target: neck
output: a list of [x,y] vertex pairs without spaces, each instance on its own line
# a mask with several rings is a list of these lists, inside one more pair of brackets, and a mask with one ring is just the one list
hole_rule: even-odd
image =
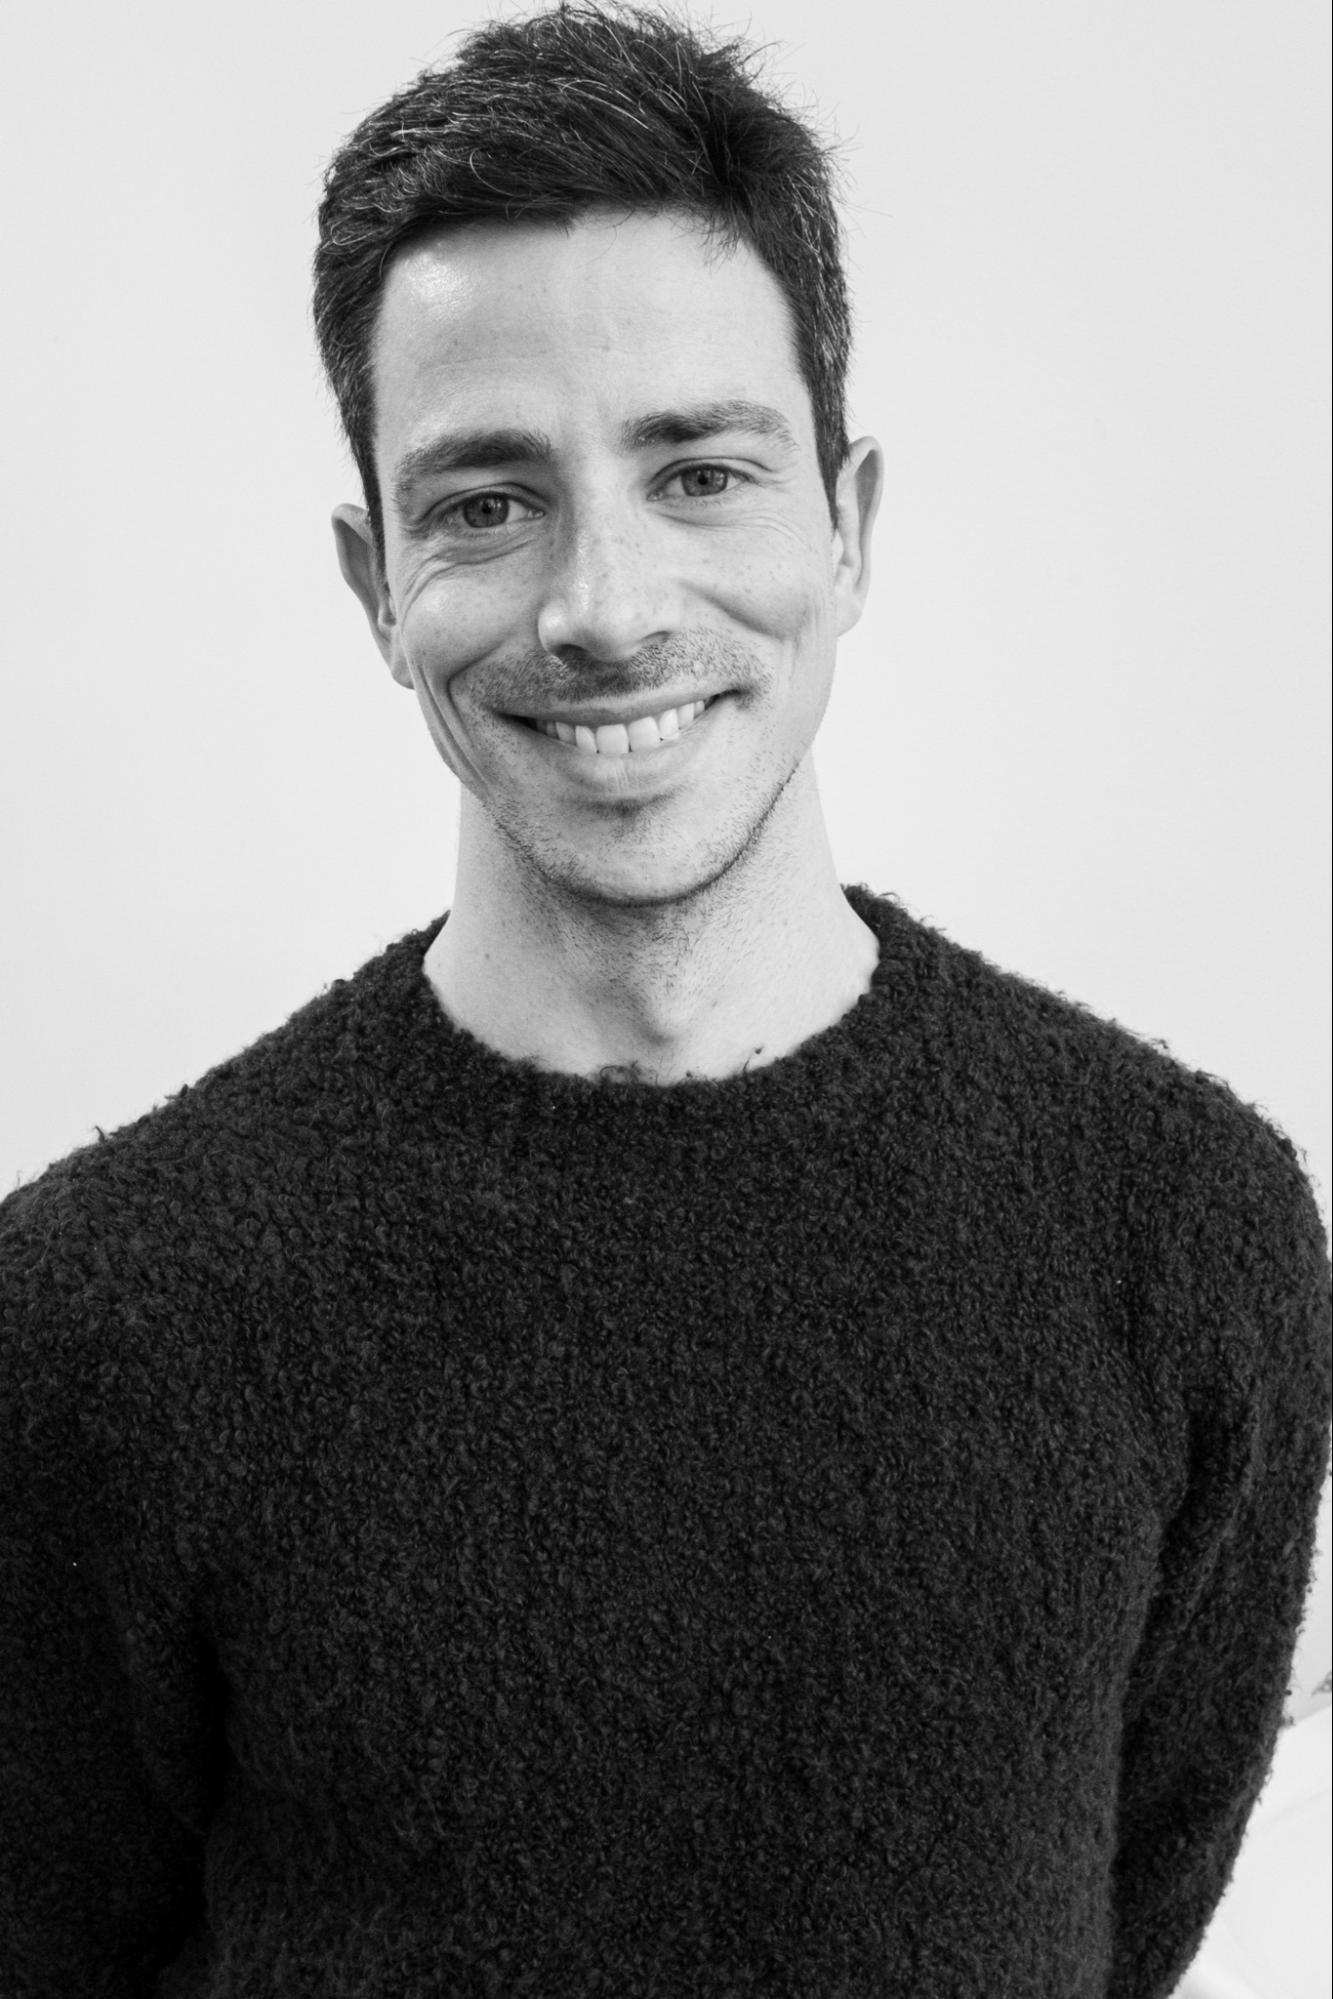
[[450,916],[427,955],[426,971],[445,1011],[454,1022],[503,1055],[574,1075],[622,1074],[665,1085],[691,1077],[717,1078],[774,1062],[843,1016],[869,986],[879,943],[848,903],[839,885],[811,768],[805,767],[761,840],[712,885],[674,902],[627,906],[573,893],[535,873],[466,797],[455,894]]

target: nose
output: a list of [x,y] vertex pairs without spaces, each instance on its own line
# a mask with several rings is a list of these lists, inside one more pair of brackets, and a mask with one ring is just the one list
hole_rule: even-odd
[[603,505],[583,507],[556,538],[538,612],[537,633],[542,648],[557,657],[572,650],[606,661],[628,659],[648,645],[669,637],[678,620],[672,604],[676,593],[661,549],[648,523],[634,517],[630,504],[619,494]]

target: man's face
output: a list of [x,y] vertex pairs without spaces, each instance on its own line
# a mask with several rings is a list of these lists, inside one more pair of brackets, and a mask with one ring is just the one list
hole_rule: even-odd
[[818,470],[809,398],[794,357],[788,309],[774,278],[746,246],[727,252],[681,218],[593,216],[572,226],[506,225],[450,230],[408,246],[388,271],[375,345],[376,455],[385,515],[385,569],[375,572],[362,515],[339,509],[340,556],[397,679],[414,688],[440,753],[529,870],[579,896],[620,904],[662,903],[691,895],[751,851],[809,750],[827,701],[837,639],[859,616],[866,580],[865,543],[878,489],[878,454],[865,442],[848,461],[835,528]]

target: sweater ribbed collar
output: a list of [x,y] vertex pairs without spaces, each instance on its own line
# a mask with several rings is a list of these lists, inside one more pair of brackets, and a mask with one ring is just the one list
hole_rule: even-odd
[[402,938],[356,976],[355,1017],[381,1045],[388,1030],[397,1076],[410,1082],[415,1111],[429,1117],[435,1109],[455,1121],[462,1103],[488,1126],[538,1123],[676,1128],[734,1118],[743,1126],[843,1096],[854,1071],[864,1071],[902,1027],[911,995],[912,940],[921,930],[895,903],[860,885],[843,888],[850,905],[879,938],[880,954],[869,986],[840,1018],[770,1064],[720,1078],[688,1079],[664,1085],[575,1075],[505,1056],[447,1018],[424,970],[424,956],[448,916]]

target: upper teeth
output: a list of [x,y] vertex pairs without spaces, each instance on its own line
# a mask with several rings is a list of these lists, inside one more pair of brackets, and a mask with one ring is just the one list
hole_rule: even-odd
[[670,741],[695,722],[709,703],[699,700],[663,712],[633,719],[627,724],[592,726],[568,722],[539,720],[536,725],[542,732],[587,753],[618,755],[658,748],[665,741]]

